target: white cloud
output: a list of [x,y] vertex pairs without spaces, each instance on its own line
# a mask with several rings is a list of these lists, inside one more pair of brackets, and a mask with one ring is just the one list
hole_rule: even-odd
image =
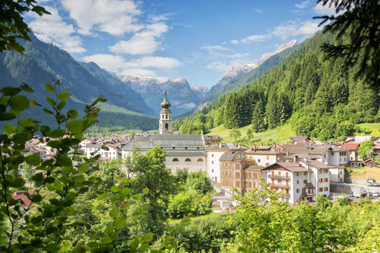
[[45,9],[51,13],[51,15],[47,15],[39,16],[33,13],[27,15],[35,19],[29,23],[29,26],[33,31],[38,38],[44,42],[51,43],[71,53],[82,53],[86,51],[82,46],[82,41],[80,37],[71,34],[76,32],[75,28],[70,24],[64,22],[58,12],[58,10],[50,6],[46,6]]
[[142,25],[138,24],[136,16],[141,14],[141,12],[136,4],[131,0],[117,1],[119,0],[61,0],[62,5],[69,13],[70,18],[76,21],[79,28],[78,33],[85,35],[90,35],[92,30],[96,30],[109,33],[112,35],[121,35],[128,33],[136,32],[142,29]]
[[209,69],[215,70],[221,72],[225,72],[231,65],[227,64],[229,63],[221,62],[210,62],[212,63],[208,64],[206,68]]
[[231,49],[229,49],[220,45],[210,45],[206,44],[206,45],[201,48],[204,49],[211,51],[212,50],[214,50],[227,51]]
[[239,41],[237,40],[231,40],[230,43],[235,45],[239,44]]
[[299,4],[295,4],[296,7],[300,9],[305,9],[308,5],[309,7],[310,1],[311,0],[307,0],[305,1],[304,1]]
[[262,13],[264,12],[260,9],[253,9],[258,13]]
[[267,40],[270,39],[272,35],[270,34],[265,34],[261,35],[253,35],[240,40],[241,43],[244,44],[250,44],[252,42],[262,42]]
[[291,22],[290,24],[286,25],[282,25],[275,27],[272,33],[274,36],[279,37],[284,40],[290,37],[292,37],[300,35],[307,35],[309,36],[322,29],[322,27],[318,27],[319,22],[313,21],[306,21],[308,22],[297,23]]
[[[140,75],[145,76],[158,77],[157,72],[149,68],[158,69],[170,69],[175,68],[180,66],[182,64],[177,59],[166,57],[159,57],[157,56],[153,57],[149,56],[131,60],[127,62],[122,56],[106,54],[97,54],[83,57],[84,62],[94,62],[102,68],[111,71],[134,75]],[[166,79],[163,76],[162,79]]]
[[133,55],[146,54],[150,54],[158,50],[161,43],[158,39],[161,35],[167,32],[169,28],[165,23],[159,22],[160,23],[151,24],[146,26],[145,29],[135,34],[127,41],[120,41],[113,46],[109,47],[110,51],[119,54],[129,54]]
[[330,9],[329,4],[323,5],[322,2],[319,2],[314,8],[313,6],[313,11],[318,14],[323,15],[332,15],[336,14],[334,5],[332,5]]

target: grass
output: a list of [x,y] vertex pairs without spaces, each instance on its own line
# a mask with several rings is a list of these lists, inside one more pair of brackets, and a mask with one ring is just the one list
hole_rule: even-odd
[[380,134],[380,123],[364,123],[356,125],[364,132],[358,133],[355,134],[357,135],[362,134],[374,136],[379,136]]
[[[226,215],[229,213],[220,213],[222,214],[215,213],[210,210],[208,210],[205,215],[195,216],[196,215],[187,216],[187,218],[190,218],[191,222],[203,220],[209,219],[215,217],[224,216],[222,215]],[[182,219],[169,219],[169,223],[170,225],[180,223]]]
[[367,178],[372,178],[376,180],[376,181],[380,181],[380,168],[368,168],[364,167],[359,169],[353,169],[352,167],[352,171],[350,174],[350,178],[352,179],[367,180]]
[[[257,145],[261,142],[265,144],[271,144],[275,142],[278,143],[283,143],[288,140],[290,136],[295,136],[295,134],[291,128],[290,124],[285,124],[285,125],[259,133],[253,133],[253,140]],[[221,125],[212,129],[208,135],[217,135],[221,136],[224,140],[224,142],[234,142],[234,139],[230,138],[229,135],[230,130]],[[249,128],[251,128],[251,125],[248,125],[239,129],[241,133],[241,139],[244,139],[246,137],[246,133]]]

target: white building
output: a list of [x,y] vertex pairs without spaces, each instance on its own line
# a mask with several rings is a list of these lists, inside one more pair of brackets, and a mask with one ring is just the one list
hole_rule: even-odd
[[209,147],[206,149],[207,153],[207,174],[210,179],[216,182],[221,183],[221,179],[220,166],[219,160],[224,153],[228,151],[243,151],[247,149],[246,147],[235,144],[227,143],[218,143],[220,144],[213,145]]
[[282,159],[286,154],[286,153],[282,151],[278,148],[275,148],[271,146],[254,146],[244,152],[247,154],[247,159],[255,161],[257,165],[266,167],[277,162],[280,162]]
[[171,113],[169,109],[171,105],[168,100],[165,92],[164,100],[161,104],[162,109],[160,113],[159,126],[159,134],[154,134],[150,136],[136,136],[127,144],[122,149],[122,155],[123,159],[132,155],[134,147],[139,147],[141,154],[144,154],[155,146],[160,146],[162,150],[167,153],[166,162],[166,167],[171,169],[172,173],[176,173],[177,169],[187,168],[189,172],[202,171],[206,171],[206,161],[205,142],[204,135],[186,134],[181,134],[177,135],[172,134],[172,124]]
[[101,143],[96,143],[94,144],[87,144],[85,150],[86,157],[89,159],[90,158],[95,156],[100,155],[100,159],[105,160],[113,160],[118,158],[119,156],[120,150],[116,147],[109,145],[104,146],[109,149],[108,150],[103,148]]
[[312,201],[316,201],[316,196],[321,195],[328,197],[330,194],[330,175],[329,171],[332,167],[325,164],[325,163],[315,160],[302,159],[295,158],[293,162],[282,162],[273,164],[263,169],[263,177],[270,186],[271,189],[283,193],[283,198],[287,203],[294,204],[304,200]]

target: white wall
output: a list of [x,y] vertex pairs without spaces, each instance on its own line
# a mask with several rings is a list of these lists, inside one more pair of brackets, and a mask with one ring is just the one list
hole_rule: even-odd
[[[194,156],[182,157],[167,156],[166,159],[166,167],[171,169],[171,173],[175,174],[178,168],[179,169],[187,168],[189,172],[206,171],[206,157],[198,157]],[[177,158],[179,162],[173,162],[173,158]],[[188,157],[191,161],[192,162],[187,162],[185,161]],[[204,161],[199,162],[198,159],[202,159]]]
[[256,161],[257,165],[266,167],[273,164],[280,161],[277,159],[277,155],[272,155],[254,154],[247,154],[247,159],[252,159]]
[[211,179],[219,183],[221,183],[220,163],[219,160],[221,156],[226,152],[224,151],[207,151],[207,174],[209,177]]

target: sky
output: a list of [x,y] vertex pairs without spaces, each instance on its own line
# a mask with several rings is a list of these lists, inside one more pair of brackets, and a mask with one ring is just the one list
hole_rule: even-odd
[[171,78],[184,78],[193,86],[213,86],[220,80],[224,72],[231,66],[255,62],[266,52],[275,51],[278,46],[296,38],[300,43],[322,28],[318,27],[319,21],[312,17],[333,13],[333,9],[317,4],[315,0],[189,0],[143,0],[139,1],[129,0],[38,0],[39,5],[44,6],[52,15],[39,16],[29,12],[25,18],[29,26],[40,40],[54,44],[68,52],[78,61],[94,62],[106,70],[129,74],[155,77],[161,81]]

